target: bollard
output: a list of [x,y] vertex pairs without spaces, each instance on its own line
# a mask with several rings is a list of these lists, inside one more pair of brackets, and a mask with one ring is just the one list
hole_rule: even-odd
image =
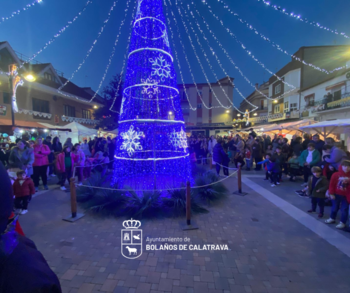
[[241,169],[241,165],[239,162],[238,164],[237,180],[238,182],[238,191],[233,192],[233,194],[244,196],[248,194],[249,193],[242,192],[242,180]]
[[76,190],[75,179],[76,178],[72,177],[70,183],[71,202],[71,216],[68,217],[63,219],[64,221],[73,222],[77,221],[78,220],[84,216],[85,215],[81,213],[77,213],[77,203]]
[[183,224],[183,222],[180,222],[180,226],[182,229],[183,230],[194,230],[198,229],[198,227],[191,219],[191,190],[190,183],[191,182],[187,181],[186,186],[186,225]]

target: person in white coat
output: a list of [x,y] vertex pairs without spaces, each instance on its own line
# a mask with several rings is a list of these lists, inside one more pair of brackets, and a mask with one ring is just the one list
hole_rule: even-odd
[[215,146],[217,143],[217,141],[214,136],[211,136],[210,140],[209,138],[208,146],[208,150],[212,157],[213,154],[213,150]]
[[83,151],[83,153],[84,153],[86,157],[90,157],[91,155],[91,153],[89,149],[89,143],[88,145],[87,140],[84,140],[84,144],[83,142],[80,146],[81,151]]

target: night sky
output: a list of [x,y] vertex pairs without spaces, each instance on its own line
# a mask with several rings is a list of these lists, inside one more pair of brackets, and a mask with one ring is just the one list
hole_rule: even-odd
[[[15,50],[25,55],[30,56],[35,53],[81,10],[87,0],[44,0],[40,4],[5,22],[0,24],[0,41],[8,41]],[[337,45],[350,44],[349,40],[301,22],[277,12],[256,0],[225,0],[231,8],[243,18],[249,22],[260,32],[291,53],[295,53],[300,46]],[[35,59],[42,63],[50,62],[58,70],[64,72],[64,77],[69,77],[86,55],[97,35],[113,2],[112,0],[94,0],[81,17],[64,32],[58,39]],[[349,23],[350,0],[297,0],[291,1],[271,0],[272,4],[280,5],[290,11],[334,29],[350,34]],[[93,52],[73,81],[80,86],[87,86],[97,89],[108,61],[120,24],[125,12],[126,0],[119,0],[105,31],[98,41]],[[215,0],[207,0],[217,14],[230,29],[265,66],[275,72],[290,61],[290,57],[278,51],[248,29],[224,9],[222,5]],[[236,63],[253,83],[261,83],[271,76],[250,58],[211,15],[201,0],[193,0],[202,15],[211,26],[216,36],[224,46]],[[237,72],[205,28],[203,22],[198,20],[229,75],[235,78],[235,84],[245,95],[249,95],[253,90]],[[130,9],[117,49],[115,56],[105,83],[106,84],[111,75],[120,72],[126,47],[126,41],[130,32],[131,10]],[[197,83],[205,82],[204,76],[196,60],[177,11],[175,11],[182,32],[182,36],[195,77]],[[19,9],[34,0],[0,0],[0,18],[8,16],[14,11]],[[178,51],[186,82],[193,83],[178,40],[174,43],[169,36],[172,47]],[[215,78],[208,66],[197,43],[192,35],[198,54],[201,58],[210,81],[214,82]],[[214,57],[208,54],[211,62],[219,78],[225,77]],[[209,49],[205,41],[200,37],[205,50],[209,53]],[[242,101],[235,92],[235,100],[237,104]],[[173,31],[176,32],[176,28],[171,18]],[[131,0],[133,8],[137,0]],[[177,79],[180,83],[180,74]],[[171,0],[174,5],[176,0]],[[177,72],[177,65],[174,61]]]

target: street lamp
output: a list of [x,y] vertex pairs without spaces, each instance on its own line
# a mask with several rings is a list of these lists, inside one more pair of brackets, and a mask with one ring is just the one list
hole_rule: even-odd
[[226,113],[230,113],[230,111],[228,110],[226,110]]
[[[18,86],[23,86],[24,82],[24,80],[20,77],[18,73],[18,69],[17,65],[13,64],[12,64],[10,65],[9,66],[9,82],[11,98],[12,98],[11,105],[11,112],[12,126],[15,126],[15,115],[18,111],[18,107],[16,97],[16,93]],[[24,77],[28,82],[32,82],[36,79],[34,75],[30,73],[27,73]]]
[[241,115],[242,114],[237,114],[237,117],[240,117]]

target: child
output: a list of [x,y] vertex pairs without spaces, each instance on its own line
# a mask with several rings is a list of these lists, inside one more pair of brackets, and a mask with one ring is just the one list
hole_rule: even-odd
[[341,229],[345,228],[346,221],[348,216],[350,196],[350,160],[344,160],[341,164],[340,170],[332,175],[331,180],[329,187],[329,193],[332,200],[332,208],[330,218],[325,221],[328,224],[334,223],[338,212],[341,207],[341,219],[340,223],[335,227]]
[[267,147],[266,152],[265,150],[266,155],[272,155],[273,153],[272,154],[273,149],[272,148],[272,144],[269,144]]
[[237,152],[234,160],[235,166],[236,164],[237,168],[239,163],[242,169],[245,164],[244,159],[244,154],[240,153],[242,152]]
[[27,207],[28,209],[28,203],[30,196],[34,194],[35,193],[35,189],[34,184],[31,178],[27,177],[25,171],[18,171],[17,174],[17,178],[13,184],[13,190],[15,198],[14,204],[16,209],[16,212],[21,214],[22,215],[26,214],[28,212]]
[[307,189],[308,193],[311,198],[312,208],[307,212],[311,213],[315,213],[316,211],[317,203],[319,207],[319,213],[318,217],[321,218],[323,217],[324,213],[325,200],[326,198],[325,194],[328,189],[329,185],[328,181],[326,177],[322,176],[322,169],[319,167],[315,166],[311,168],[311,172],[314,175],[309,177]]
[[323,176],[324,176],[330,181],[332,176],[336,171],[334,167],[328,163],[326,163],[323,169]]
[[300,169],[298,157],[294,152],[293,155],[289,160],[288,160],[290,176],[290,181],[294,182],[296,181],[296,177],[298,173],[299,168]]
[[245,158],[247,166],[246,169],[248,171],[250,171],[251,165],[251,152],[248,146],[246,146],[245,149]]
[[59,172],[61,176],[61,180],[57,183],[61,185],[61,190],[65,191],[66,189],[64,185],[67,179],[69,183],[72,176],[73,161],[71,155],[71,149],[69,146],[65,146],[62,151],[57,157],[56,164],[56,168],[58,172]]
[[274,186],[281,184],[279,183],[280,179],[281,168],[280,166],[274,157],[272,157],[269,159],[269,163],[267,165],[268,171],[269,169],[269,173],[271,176],[271,180],[272,182],[271,187],[276,187]]
[[277,182],[281,182],[282,178],[282,169],[285,164],[286,159],[284,155],[283,153],[282,155],[282,147],[278,146],[277,145],[275,154],[273,154],[272,159],[273,157],[277,166],[275,167],[281,170],[279,172],[277,175]]

